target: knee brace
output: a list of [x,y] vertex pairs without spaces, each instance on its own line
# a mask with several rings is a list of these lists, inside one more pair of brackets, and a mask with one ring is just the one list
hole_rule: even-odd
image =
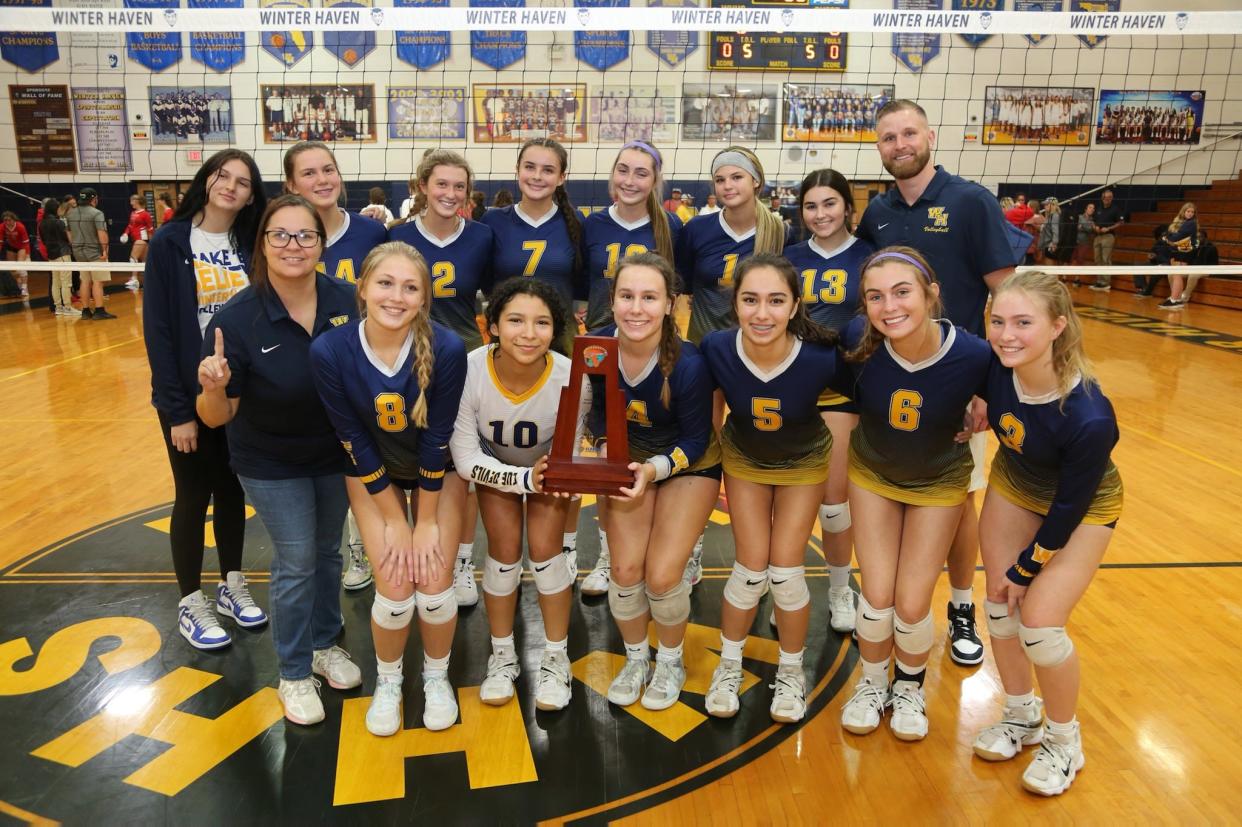
[[912,623],[907,623],[899,616],[894,615],[895,645],[903,652],[914,655],[926,654],[930,649],[934,640],[934,622],[930,610],[925,617]]
[[608,601],[613,617],[619,621],[627,621],[641,617],[647,612],[649,608],[645,585],[642,581],[630,586],[621,586],[614,580],[610,580],[608,591]]
[[852,523],[850,507],[848,502],[836,504],[825,504],[820,506],[819,517],[823,531],[835,534],[845,532],[851,527]]
[[575,579],[575,573],[571,572],[565,554],[558,553],[548,560],[541,562],[530,561],[530,567],[536,587],[539,593],[545,595],[556,594],[570,587]]
[[498,597],[505,597],[512,594],[517,590],[521,577],[521,561],[507,564],[502,563],[489,556],[485,558],[482,585],[485,593]]
[[883,643],[893,636],[895,608],[891,606],[883,609],[877,609],[870,604],[864,595],[860,593],[856,614],[856,631],[859,639],[873,643]]
[[661,594],[654,594],[648,590],[647,596],[653,620],[659,625],[666,626],[675,626],[688,620],[691,607],[690,602],[690,588],[684,580],[678,580],[676,586]]
[[768,566],[768,577],[775,605],[783,611],[797,611],[808,605],[810,600],[810,595],[805,579],[805,566],[786,567]]
[[1057,666],[1065,662],[1074,651],[1073,643],[1066,634],[1064,627],[1041,627],[1033,628],[1019,624],[1018,634],[1022,641],[1026,655],[1033,665],[1039,667],[1048,668]]
[[990,637],[996,639],[1012,639],[1018,636],[1020,623],[1020,613],[1009,614],[1008,605],[1003,603],[995,603],[985,600],[985,610],[987,618],[987,626]]
[[743,610],[749,610],[755,608],[765,592],[768,582],[768,576],[767,571],[755,572],[748,569],[735,561],[732,571],[723,590],[724,598],[732,605]]
[[416,593],[418,614],[421,621],[433,625],[441,625],[449,622],[457,616],[457,602],[455,592],[451,586],[442,592],[435,594]]
[[415,595],[411,594],[409,598],[399,601],[390,600],[382,595],[377,591],[374,597],[372,609],[372,618],[379,627],[389,630],[398,630],[406,628],[411,622],[416,602]]

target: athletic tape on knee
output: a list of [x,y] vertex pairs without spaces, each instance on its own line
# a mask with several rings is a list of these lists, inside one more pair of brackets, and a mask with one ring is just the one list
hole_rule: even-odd
[[894,616],[895,645],[903,652],[914,655],[926,654],[931,648],[934,641],[934,622],[930,610],[925,617],[909,624],[899,616]]
[[628,586],[619,585],[615,580],[610,580],[608,591],[608,601],[613,617],[619,621],[626,621],[635,619],[645,615],[649,608],[645,585],[642,581],[636,584]]
[[407,599],[399,601],[395,601],[385,597],[377,591],[374,597],[372,609],[372,618],[379,627],[390,630],[399,630],[408,627],[412,619],[415,607],[416,600],[413,594]]
[[455,592],[451,586],[442,592],[435,594],[416,593],[418,614],[421,621],[433,625],[440,625],[449,622],[457,616],[457,602]]
[[806,583],[804,566],[787,567],[769,566],[768,571],[769,582],[776,606],[784,611],[796,611],[808,606],[810,599],[810,594]]
[[502,563],[489,556],[485,559],[482,583],[484,592],[497,597],[505,597],[514,593],[518,588],[521,577],[521,565],[519,560],[512,563]]
[[688,619],[691,607],[690,600],[691,589],[685,581],[679,579],[674,587],[661,594],[654,594],[648,589],[647,596],[653,620],[659,625],[666,626],[675,626],[684,622]]
[[836,534],[847,531],[852,525],[850,506],[848,502],[836,504],[825,504],[820,506],[819,517],[822,528],[825,532]]
[[558,552],[551,559],[537,563],[531,560],[530,567],[536,587],[540,594],[547,595],[557,594],[571,586],[575,579],[575,573],[571,572],[566,555]]
[[856,633],[860,639],[873,643],[882,643],[893,637],[895,608],[891,606],[883,609],[877,609],[870,604],[864,595],[860,594],[856,614]]
[[1022,641],[1027,657],[1035,666],[1047,668],[1057,666],[1065,662],[1074,651],[1074,646],[1063,627],[1041,627],[1033,628],[1020,624],[1018,634]]
[[987,619],[987,626],[990,637],[997,639],[1013,639],[1019,635],[1020,613],[1010,614],[1007,603],[995,603],[985,600],[984,606]]
[[755,608],[765,592],[768,581],[767,571],[757,572],[748,569],[735,561],[731,575],[726,582],[723,592],[725,599],[734,606],[743,610],[749,610]]

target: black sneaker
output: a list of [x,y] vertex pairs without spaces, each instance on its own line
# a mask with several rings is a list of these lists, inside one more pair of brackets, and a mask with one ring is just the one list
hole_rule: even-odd
[[949,623],[950,655],[953,661],[959,665],[972,666],[980,664],[983,660],[984,648],[978,635],[975,617],[975,608],[973,604],[958,609],[950,600],[947,611]]
[[104,309],[100,308],[95,310],[93,318],[96,320],[102,320],[115,319],[118,317]]
[[81,317],[85,319],[89,319],[93,318],[93,313],[92,309],[88,307],[84,307],[81,312]]

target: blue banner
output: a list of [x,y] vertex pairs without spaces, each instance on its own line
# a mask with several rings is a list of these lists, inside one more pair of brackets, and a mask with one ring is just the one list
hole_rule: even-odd
[[[427,70],[443,62],[449,58],[451,51],[450,33],[446,31],[396,31],[396,52],[398,59],[421,70]],[[394,7],[447,7],[450,0],[394,0]]]
[[[1063,0],[1015,0],[1015,11],[1034,12],[1062,12]],[[1025,36],[1032,44],[1037,45],[1050,36],[1045,34],[1026,34]]]
[[[376,36],[374,32],[360,31],[325,31],[323,36],[325,49],[350,68],[354,67],[374,51],[376,47]],[[371,8],[371,0],[323,0],[323,8],[328,9]]]
[[[602,72],[627,59],[629,55],[630,45],[630,35],[628,30],[600,30],[574,32],[575,55],[576,59]],[[578,9],[577,13],[582,25],[588,25],[590,17],[590,7],[626,7],[630,5],[629,0],[573,0]]]
[[[1120,8],[1120,0],[1070,0],[1069,11],[1074,12],[1093,13],[1118,12]],[[1102,35],[1089,35],[1077,35],[1080,41],[1090,48],[1094,48],[1107,38]]]
[[[314,46],[313,32],[297,30],[287,31],[264,31],[261,35],[261,48],[286,67],[292,66],[308,55]],[[310,0],[262,0],[261,7],[276,9],[305,9],[310,7]]]
[[[524,58],[527,39],[525,31],[486,30],[488,31],[471,31],[471,54],[473,58],[494,69],[501,70]],[[471,8],[525,8],[525,0],[468,0]]]
[[[218,72],[225,72],[242,63],[245,57],[245,35],[241,32],[214,31],[212,32],[194,32],[190,34],[190,55],[192,60]],[[187,8],[243,8],[243,0],[188,0]]]
[[[153,72],[160,72],[178,63],[182,57],[182,37],[179,32],[165,33],[129,32],[125,34],[128,57]],[[179,0],[124,0],[124,7],[136,9],[163,9],[166,23],[172,28],[176,26]]]
[[[892,52],[896,58],[912,72],[921,72],[925,65],[939,55],[941,46],[941,37],[940,33],[928,34],[913,32],[904,32],[892,34]],[[943,11],[943,0],[893,0],[894,10],[933,11]]]
[[[683,31],[648,31],[646,46],[662,61],[673,68],[685,61],[687,57],[700,47],[699,32]],[[698,7],[696,0],[649,0],[648,7]]]
[[[980,19],[981,25],[986,29],[990,26],[992,19],[991,11],[1004,11],[1005,5],[1004,0],[952,0],[952,10],[957,11],[981,11]],[[971,46],[976,48],[992,36],[988,34],[961,34],[960,36]]]
[[[58,47],[56,34],[49,32],[0,32],[0,58],[17,66],[28,72],[36,72],[55,62],[59,59]],[[52,6],[51,0],[0,0],[0,9],[18,6]]]

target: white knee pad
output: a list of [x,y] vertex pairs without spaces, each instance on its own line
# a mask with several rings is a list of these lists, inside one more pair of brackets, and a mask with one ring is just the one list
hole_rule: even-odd
[[819,517],[823,530],[828,533],[838,534],[847,531],[852,525],[852,521],[850,507],[848,502],[836,504],[824,504],[820,506]]
[[768,577],[775,605],[784,611],[797,611],[808,605],[810,600],[809,590],[806,584],[804,566],[787,567],[769,566],[768,571]]
[[666,626],[675,626],[686,621],[690,613],[690,588],[684,580],[678,580],[676,586],[661,594],[654,594],[648,589],[647,596],[653,620],[659,625]]
[[539,593],[545,595],[556,594],[570,587],[575,579],[575,575],[570,570],[566,555],[558,553],[548,560],[537,563],[530,560],[530,567],[536,587]]
[[645,585],[642,581],[630,586],[621,586],[614,580],[610,580],[608,591],[608,601],[613,617],[619,621],[627,621],[641,617],[647,612],[649,608]]
[[1034,666],[1047,668],[1057,666],[1065,662],[1074,651],[1073,643],[1066,634],[1064,627],[1041,627],[1033,628],[1019,624],[1018,634],[1022,641],[1026,655]]
[[755,608],[765,592],[768,582],[768,576],[767,571],[755,572],[748,569],[739,563],[735,562],[730,576],[726,582],[723,592],[725,599],[734,606],[743,610],[749,610]]
[[899,616],[894,616],[895,645],[903,652],[914,655],[926,654],[930,649],[934,640],[934,622],[930,610],[925,617],[912,623],[907,623]]
[[985,600],[985,610],[987,618],[987,626],[990,637],[996,639],[1011,639],[1018,636],[1020,623],[1020,613],[1010,613],[1007,604],[1001,603],[995,603]]
[[870,604],[864,595],[860,593],[856,613],[856,631],[859,639],[874,643],[882,643],[893,637],[895,609],[893,606],[882,609],[877,609]]
[[455,592],[451,586],[441,593],[435,594],[416,593],[418,614],[421,621],[433,625],[441,625],[449,622],[457,616],[457,602]]
[[485,558],[482,585],[485,593],[498,597],[505,597],[514,593],[518,588],[522,574],[520,561],[504,564],[489,556]]
[[416,600],[413,594],[407,599],[399,601],[390,600],[382,595],[377,591],[374,597],[372,609],[372,618],[379,627],[389,630],[399,630],[408,627],[412,619],[415,607]]

